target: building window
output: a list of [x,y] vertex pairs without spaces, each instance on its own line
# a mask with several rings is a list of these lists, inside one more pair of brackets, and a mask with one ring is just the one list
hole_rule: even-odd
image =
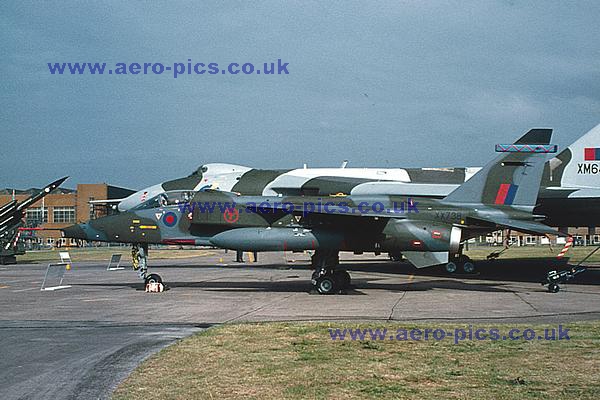
[[75,207],[71,206],[69,207],[54,207],[53,212],[53,223],[75,223]]
[[91,220],[95,219],[96,215],[95,210],[95,203],[90,203],[96,199],[93,197],[89,197],[88,201],[89,211],[89,220]]
[[36,208],[30,208],[26,210],[26,222],[28,226],[37,226],[44,223],[48,223],[48,208],[44,206],[43,213],[41,206]]
[[537,242],[537,238],[534,236],[527,236],[525,241],[526,245],[535,245]]

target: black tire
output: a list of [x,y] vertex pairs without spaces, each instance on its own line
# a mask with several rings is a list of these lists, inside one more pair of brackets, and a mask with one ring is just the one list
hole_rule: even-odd
[[471,274],[475,273],[476,269],[476,267],[474,263],[470,260],[468,260],[464,262],[462,266],[463,270],[463,272],[467,274]]
[[458,268],[455,262],[449,262],[443,266],[445,272],[452,274],[456,272]]
[[162,279],[159,274],[152,273],[145,278],[145,284],[152,283],[162,283]]
[[548,291],[552,293],[556,293],[560,291],[560,286],[558,284],[554,283],[550,283],[548,286]]
[[317,279],[316,290],[321,294],[327,295],[335,293],[337,290],[337,283],[333,276],[329,275],[325,275]]

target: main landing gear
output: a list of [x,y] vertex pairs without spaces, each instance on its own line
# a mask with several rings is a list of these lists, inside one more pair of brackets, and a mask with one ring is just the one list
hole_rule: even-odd
[[472,259],[467,256],[460,254],[451,255],[448,263],[443,266],[445,272],[453,274],[460,270],[460,272],[467,274],[472,274],[476,272],[476,268],[475,264]]
[[315,270],[312,275],[311,282],[315,290],[321,294],[333,294],[338,293],[342,290],[347,289],[351,283],[351,279],[350,275],[346,270],[338,269],[339,265],[339,252],[335,251],[316,250],[311,259],[311,265]]
[[159,274],[154,273],[148,274],[148,267],[147,263],[148,251],[148,244],[134,244],[132,247],[132,265],[134,270],[138,271],[138,274],[144,281],[145,286],[151,283],[162,283],[162,279]]

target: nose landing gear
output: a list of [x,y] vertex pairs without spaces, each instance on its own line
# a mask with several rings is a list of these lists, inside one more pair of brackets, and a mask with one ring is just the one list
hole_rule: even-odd
[[147,290],[150,284],[160,284],[162,287],[162,279],[159,274],[154,273],[148,274],[148,265],[147,261],[148,253],[148,244],[134,244],[132,247],[132,265],[133,269],[137,271],[140,278],[144,280],[144,284]]

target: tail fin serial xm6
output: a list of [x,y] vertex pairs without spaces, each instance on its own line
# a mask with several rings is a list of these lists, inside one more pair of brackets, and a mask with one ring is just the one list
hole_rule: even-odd
[[600,187],[600,124],[593,128],[553,158],[548,161],[544,172],[543,185],[551,187],[555,186],[567,188],[596,188]]

